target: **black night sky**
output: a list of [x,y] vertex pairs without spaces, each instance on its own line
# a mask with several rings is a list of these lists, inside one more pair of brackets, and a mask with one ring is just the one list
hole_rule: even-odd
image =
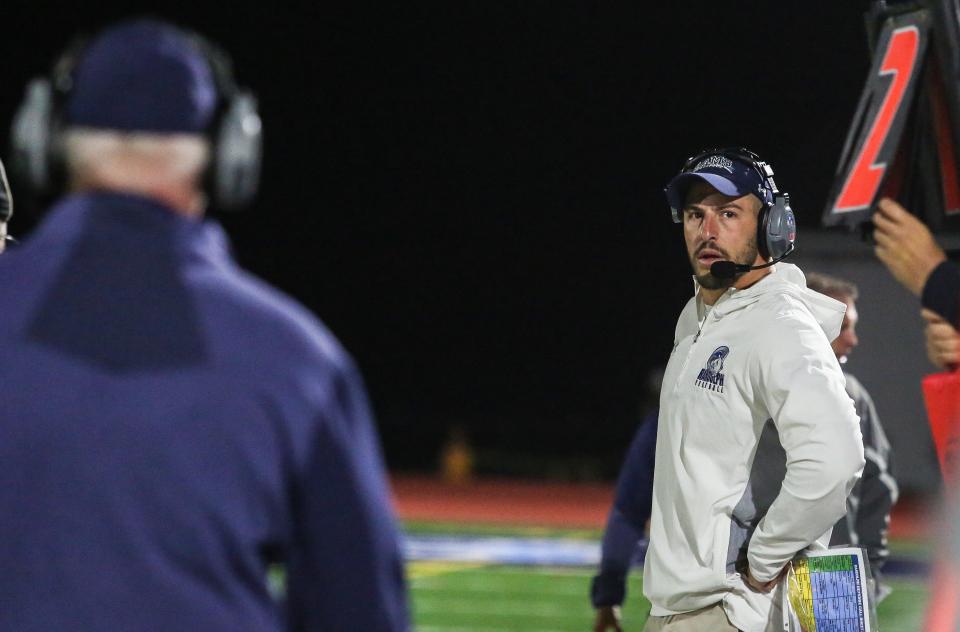
[[[392,467],[430,470],[450,424],[464,424],[480,456],[510,454],[533,462],[550,458],[597,460],[615,468],[637,421],[646,372],[669,355],[675,319],[692,288],[679,229],[672,224],[660,189],[688,155],[706,146],[744,144],[773,164],[803,227],[817,225],[869,63],[861,1],[825,3],[467,2],[407,3],[312,3],[128,4],[121,9],[105,3],[67,10],[18,1],[4,4],[5,35],[0,40],[5,69],[0,118],[9,122],[29,77],[44,72],[74,33],[95,29],[117,18],[151,13],[199,30],[232,53],[240,82],[258,92],[267,143],[262,192],[254,209],[224,218],[242,264],[313,308],[353,354],[366,376]],[[14,232],[26,235],[37,217],[23,212],[14,221]],[[492,470],[518,471],[508,458]]]

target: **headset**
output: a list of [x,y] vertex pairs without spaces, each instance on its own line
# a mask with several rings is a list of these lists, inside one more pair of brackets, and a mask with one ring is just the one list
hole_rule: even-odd
[[[259,185],[262,151],[262,127],[256,98],[250,91],[239,88],[234,79],[230,57],[221,49],[199,34],[173,26],[187,42],[199,51],[210,67],[217,91],[218,105],[206,134],[211,144],[211,160],[204,177],[205,188],[215,207],[224,210],[238,209],[249,204],[256,194]],[[74,72],[93,38],[83,37],[78,39],[59,56],[48,76],[36,77],[29,82],[25,95],[15,116],[11,132],[12,166],[19,178],[35,193],[50,195],[62,190],[65,180],[63,148],[64,111],[74,84]]]
[[[758,218],[757,246],[760,254],[764,259],[774,259],[768,265],[778,262],[794,251],[797,231],[795,217],[790,205],[788,193],[779,191],[773,179],[774,171],[768,163],[762,161],[756,153],[744,148],[715,148],[702,151],[686,160],[679,174],[692,172],[701,161],[711,156],[719,155],[749,166],[755,170],[760,177],[763,190],[756,192],[762,203]],[[672,209],[674,223],[682,222],[682,209]],[[747,266],[748,270],[756,267]]]

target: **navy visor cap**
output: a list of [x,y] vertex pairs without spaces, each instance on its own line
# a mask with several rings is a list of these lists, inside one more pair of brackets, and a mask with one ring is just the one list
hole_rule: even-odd
[[752,192],[766,205],[772,204],[772,196],[758,170],[754,165],[736,156],[718,152],[701,156],[693,165],[689,166],[671,180],[665,188],[665,193],[670,207],[678,211],[684,207],[688,190],[698,180],[706,182],[722,194],[729,196],[742,196]]

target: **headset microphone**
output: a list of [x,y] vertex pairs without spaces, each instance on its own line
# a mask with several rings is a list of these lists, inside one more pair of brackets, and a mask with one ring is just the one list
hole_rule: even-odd
[[729,279],[734,278],[737,274],[770,267],[784,259],[793,252],[795,248],[794,244],[790,244],[788,250],[783,254],[767,263],[761,265],[755,266],[744,264],[737,264],[732,261],[726,260],[716,262],[711,265],[710,270],[711,275],[720,279]]

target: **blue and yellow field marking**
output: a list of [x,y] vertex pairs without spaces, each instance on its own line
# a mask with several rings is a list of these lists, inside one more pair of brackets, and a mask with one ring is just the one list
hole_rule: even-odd
[[407,575],[409,579],[413,581],[436,577],[448,574],[478,569],[488,565],[487,564],[478,562],[423,561],[412,561],[407,564]]

